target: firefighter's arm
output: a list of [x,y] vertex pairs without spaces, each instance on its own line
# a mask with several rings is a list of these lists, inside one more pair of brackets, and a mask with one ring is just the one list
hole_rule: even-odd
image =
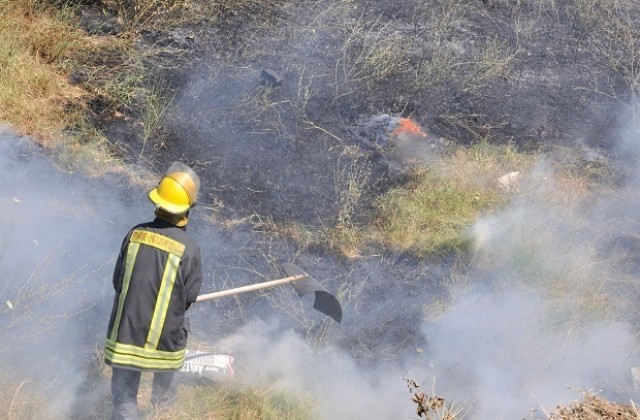
[[125,263],[125,259],[127,251],[127,248],[129,241],[130,234],[125,237],[122,243],[116,264],[113,274],[113,281],[112,279],[114,290],[118,293],[120,293],[122,286],[123,272]]
[[193,302],[195,302],[200,291],[203,280],[200,251],[199,247],[195,247],[193,256],[190,268],[186,275],[185,286],[187,292],[186,309],[188,309]]

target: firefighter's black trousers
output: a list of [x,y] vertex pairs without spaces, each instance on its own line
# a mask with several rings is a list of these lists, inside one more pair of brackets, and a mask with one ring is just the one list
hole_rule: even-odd
[[[137,397],[141,375],[141,371],[112,367],[112,373],[111,388],[113,400],[112,420],[138,420]],[[154,372],[151,404],[156,405],[166,403],[172,399],[173,395],[172,383],[176,372],[170,371],[168,372]]]

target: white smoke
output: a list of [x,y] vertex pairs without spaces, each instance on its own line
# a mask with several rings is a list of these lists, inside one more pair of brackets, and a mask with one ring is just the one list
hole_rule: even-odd
[[328,346],[320,350],[313,350],[304,338],[290,330],[281,330],[275,321],[271,320],[267,322],[255,321],[242,328],[218,345],[228,348],[243,365],[238,371],[238,379],[247,383],[267,383],[271,386],[297,394],[310,394],[318,405],[317,415],[322,419],[342,420],[407,418],[415,409],[409,401],[409,395],[404,384],[402,371],[397,369],[369,371],[363,370],[342,350]]
[[0,212],[3,216],[1,222],[0,251],[0,333],[2,337],[0,348],[0,367],[12,380],[42,383],[56,396],[50,399],[52,415],[64,413],[72,405],[78,387],[95,355],[94,347],[104,335],[112,298],[111,273],[115,256],[129,221],[139,216],[138,210],[121,202],[117,184],[64,170],[54,165],[54,160],[27,139],[20,139],[7,132],[0,134],[0,167],[4,178],[0,186]]
[[[459,401],[467,408],[471,419],[515,419],[529,416],[540,417],[560,404],[580,399],[580,389],[599,393],[608,398],[625,401],[635,396],[630,369],[638,363],[638,340],[633,326],[637,324],[638,276],[637,234],[640,226],[638,185],[634,180],[619,188],[586,189],[581,193],[568,189],[547,163],[541,162],[521,187],[521,192],[508,207],[478,221],[472,229],[477,245],[476,255],[468,272],[464,273],[451,294],[456,298],[443,314],[423,326],[423,331],[429,343],[426,356],[433,367],[428,370],[442,395]],[[637,155],[638,136],[631,154],[629,140],[623,143],[628,156]],[[636,164],[621,169],[632,175],[636,173]]]
[[568,329],[556,328],[549,316],[554,310],[544,298],[534,293],[527,293],[515,287],[513,291],[501,293],[491,292],[466,294],[437,321],[424,327],[424,331],[430,342],[428,358],[433,366],[430,373],[435,376],[437,388],[442,394],[459,402],[468,408],[472,419],[510,419],[525,418],[531,409],[552,410],[559,403],[573,401],[581,396],[569,386],[594,390],[593,386],[618,385],[630,382],[629,371],[638,343],[628,326],[614,321],[605,321],[591,324],[587,330],[573,333]]

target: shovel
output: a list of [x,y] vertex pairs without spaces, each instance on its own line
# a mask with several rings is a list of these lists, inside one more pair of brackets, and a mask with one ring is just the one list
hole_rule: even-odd
[[342,308],[337,298],[333,295],[317,281],[295,264],[289,263],[285,263],[281,265],[288,277],[226,290],[200,295],[196,299],[197,302],[215,299],[222,297],[236,295],[242,293],[275,287],[285,284],[291,284],[297,292],[299,297],[301,297],[310,293],[315,293],[314,308],[315,309],[334,319],[336,322],[340,323],[342,318]]

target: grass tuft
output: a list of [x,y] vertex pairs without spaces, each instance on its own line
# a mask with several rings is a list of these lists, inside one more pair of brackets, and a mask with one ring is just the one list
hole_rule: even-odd
[[214,385],[181,386],[178,391],[177,402],[173,407],[158,410],[149,417],[159,420],[204,419],[224,419],[247,420],[259,419],[266,420],[302,420],[315,418],[313,404],[308,399],[291,392],[281,392],[265,386],[253,385],[248,387],[242,387],[230,381],[229,383]]
[[45,8],[28,1],[0,2],[0,5],[0,88],[0,119],[6,121],[15,129],[23,133],[35,136],[44,142],[49,141],[64,128],[75,123],[78,115],[68,111],[82,104],[83,90],[71,85],[64,76],[62,69],[73,53],[81,48],[86,39],[84,34],[72,24],[67,11]]
[[390,248],[399,251],[410,250],[420,255],[431,254],[442,254],[466,251],[471,243],[464,231],[478,216],[481,211],[487,210],[501,201],[498,192],[484,190],[471,185],[464,185],[449,179],[440,178],[431,171],[423,169],[414,174],[409,185],[390,191],[378,201],[378,215],[374,224],[375,236]]

